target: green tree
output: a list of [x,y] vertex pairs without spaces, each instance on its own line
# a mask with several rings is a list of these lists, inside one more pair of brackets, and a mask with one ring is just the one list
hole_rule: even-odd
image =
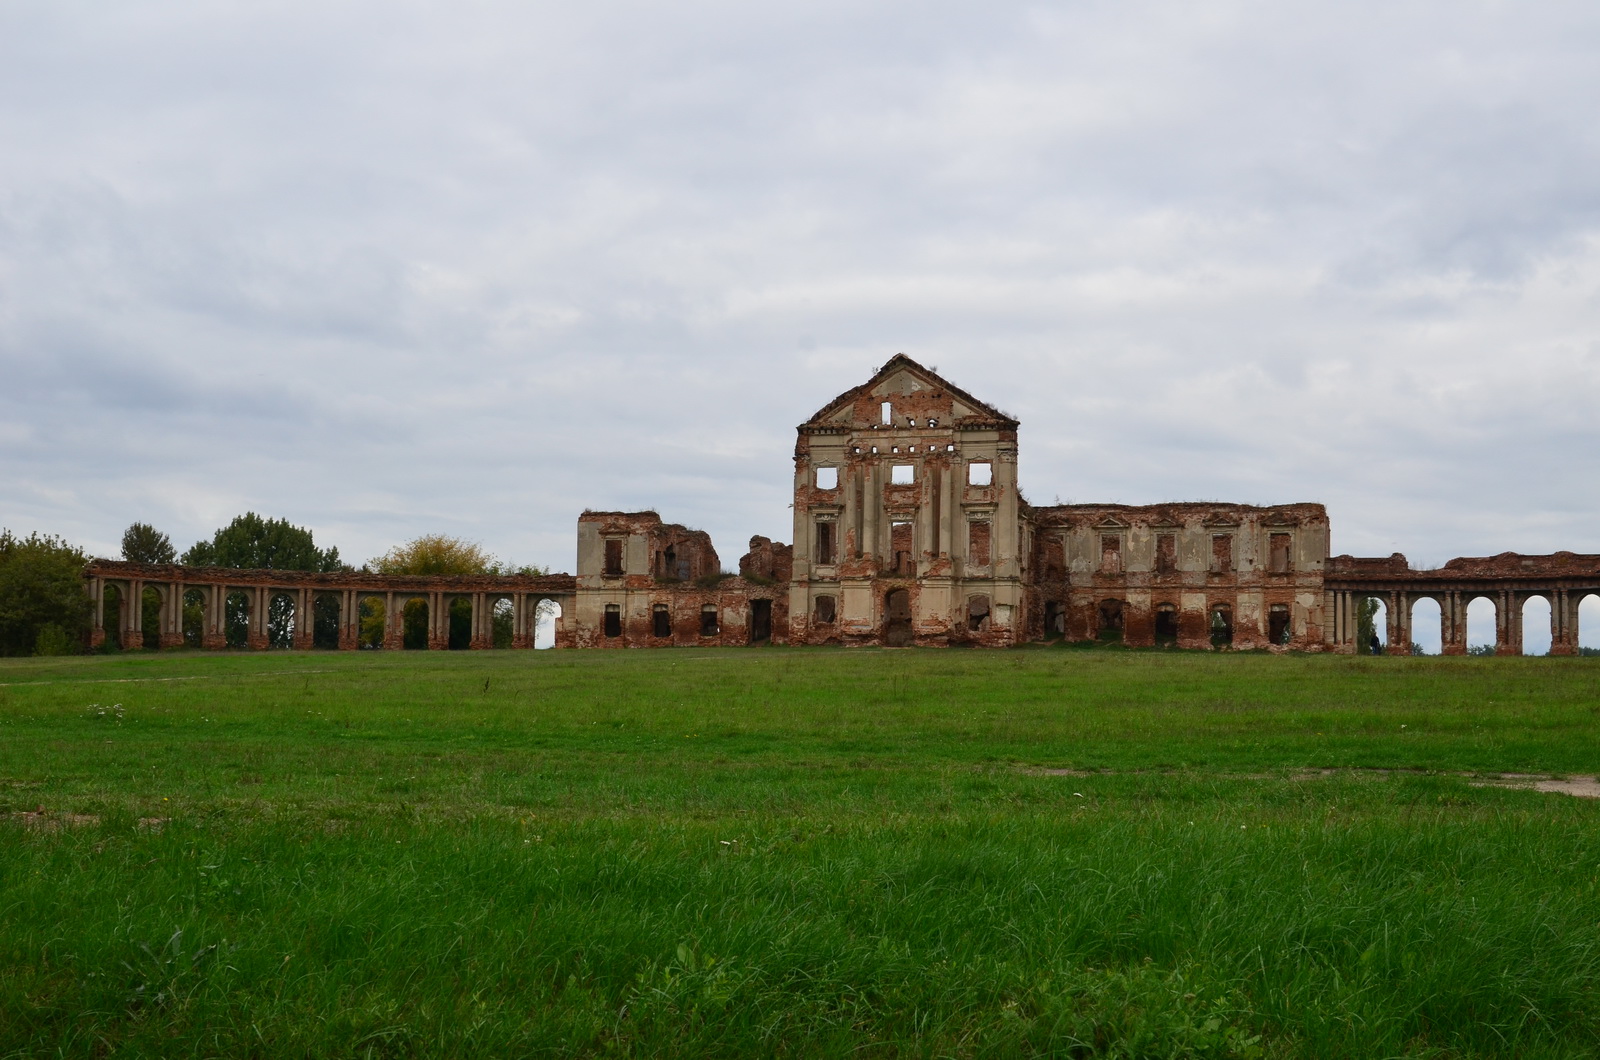
[[486,551],[477,543],[443,534],[427,534],[395,547],[383,556],[371,560],[368,565],[374,573],[393,575],[468,575],[499,574],[505,572],[500,561]]
[[134,562],[157,564],[169,564],[175,562],[176,552],[168,536],[149,524],[135,522],[128,527],[122,536],[121,550],[123,559]]
[[57,654],[77,650],[87,632],[92,606],[84,590],[83,571],[88,558],[83,551],[61,539],[32,533],[26,538],[15,536],[8,530],[0,529],[0,655]]
[[1358,654],[1371,654],[1371,644],[1376,632],[1375,617],[1380,605],[1379,600],[1373,597],[1364,597],[1359,604],[1357,614],[1357,631],[1356,642]]
[[333,572],[346,569],[340,560],[337,547],[323,551],[316,547],[312,532],[281,519],[265,519],[252,512],[248,512],[215,532],[213,540],[198,542],[182,555],[180,562],[192,566],[211,566],[246,569],[264,569]]

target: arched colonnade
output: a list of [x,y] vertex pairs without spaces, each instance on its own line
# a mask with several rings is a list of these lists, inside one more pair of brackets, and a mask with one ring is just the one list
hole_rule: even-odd
[[[361,647],[405,648],[407,605],[418,600],[425,606],[425,634],[414,647],[438,650],[451,648],[451,611],[467,615],[466,635],[453,646],[484,650],[496,646],[496,615],[509,627],[509,648],[534,648],[540,618],[554,619],[554,646],[567,646],[572,638],[566,622],[575,590],[571,576],[394,577],[353,572],[328,573],[233,570],[97,561],[86,570],[86,587],[92,602],[91,644],[97,647],[109,642],[124,648],[235,647],[259,650],[274,648],[355,650]],[[159,598],[159,606],[143,606],[148,593]]]
[[1498,655],[1522,655],[1524,648],[1524,606],[1529,600],[1544,599],[1550,606],[1550,655],[1579,655],[1580,633],[1579,610],[1584,599],[1591,595],[1600,596],[1600,583],[1528,587],[1490,586],[1443,588],[1416,586],[1377,588],[1338,588],[1330,591],[1334,649],[1359,652],[1365,647],[1355,643],[1360,603],[1371,597],[1383,602],[1385,651],[1389,654],[1407,655],[1416,639],[1415,612],[1417,603],[1429,599],[1438,605],[1441,653],[1445,655],[1468,655],[1468,609],[1475,600],[1487,600],[1494,610],[1494,653]]

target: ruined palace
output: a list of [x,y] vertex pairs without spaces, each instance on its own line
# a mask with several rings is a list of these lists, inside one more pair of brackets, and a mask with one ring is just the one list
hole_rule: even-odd
[[[1522,603],[1535,596],[1550,601],[1552,654],[1577,653],[1579,603],[1600,590],[1600,554],[1500,555],[1416,571],[1401,554],[1383,558],[1331,557],[1328,513],[1315,502],[1258,506],[1216,503],[1031,505],[1018,490],[1018,421],[901,354],[863,383],[831,400],[799,426],[794,456],[792,546],[756,536],[734,573],[725,570],[707,533],[663,521],[656,512],[584,512],[578,517],[576,575],[409,577],[350,571],[330,574],[94,562],[84,572],[96,615],[93,639],[129,646],[529,648],[545,633],[555,647],[600,648],[781,644],[1009,646],[1029,640],[1116,640],[1130,646],[1355,652],[1361,603],[1375,596],[1385,603],[1387,650],[1408,652],[1414,603],[1436,601],[1444,653],[1465,654],[1467,606],[1481,597],[1495,605],[1495,651],[1520,654]],[[159,600],[159,630],[143,629],[141,600]],[[422,617],[409,638],[401,618],[408,611]]]

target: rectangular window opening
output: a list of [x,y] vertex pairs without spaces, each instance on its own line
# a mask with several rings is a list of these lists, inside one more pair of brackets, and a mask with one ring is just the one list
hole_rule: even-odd
[[1271,533],[1270,538],[1270,571],[1274,573],[1289,573],[1292,569],[1291,535],[1287,533]]
[[1232,535],[1213,535],[1212,540],[1212,560],[1211,569],[1212,573],[1227,573],[1233,570]]
[[913,558],[913,528],[911,522],[902,521],[891,523],[891,552],[893,560],[892,571],[896,575],[909,577],[915,573]]
[[1157,536],[1155,566],[1157,573],[1169,574],[1176,572],[1176,534],[1161,534]]
[[886,401],[881,403],[881,420],[883,425],[893,425],[893,411],[891,402]]
[[816,563],[820,565],[831,565],[835,563],[835,543],[834,536],[835,524],[830,521],[821,521],[816,524]]
[[818,596],[814,604],[814,620],[817,624],[828,625],[833,624],[836,619],[836,605],[835,598],[831,596]]
[[652,632],[655,637],[660,638],[670,637],[672,633],[670,610],[666,604],[655,604],[652,609]]
[[616,538],[609,538],[605,540],[604,569],[604,574],[608,576],[619,576],[624,573],[623,562],[623,540]]
[[894,464],[891,470],[891,484],[900,485],[913,484],[915,480],[915,466],[908,464]]
[[1122,573],[1121,538],[1117,535],[1101,535],[1101,552],[1102,556],[1101,569],[1103,573]]
[[992,524],[986,520],[973,520],[969,524],[968,561],[973,566],[988,566],[991,562],[992,536]]
[[719,631],[718,611],[715,605],[703,605],[700,618],[700,636],[705,637],[717,636]]
[[968,464],[968,484],[975,486],[989,486],[992,482],[992,463],[985,461],[975,461]]
[[838,467],[823,466],[815,468],[815,484],[818,489],[831,490],[836,489],[838,485]]
[[605,606],[604,619],[604,635],[609,638],[620,637],[622,630],[621,623],[620,606],[615,604],[609,604]]

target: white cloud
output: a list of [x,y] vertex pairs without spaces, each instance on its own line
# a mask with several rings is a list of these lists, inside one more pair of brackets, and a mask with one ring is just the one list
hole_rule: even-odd
[[183,546],[246,507],[300,521],[357,560],[424,530],[463,533],[515,558],[571,567],[573,519],[583,507],[646,507],[711,530],[729,563],[752,532],[785,539],[792,425],[901,349],[1023,418],[1023,482],[1034,500],[1201,497],[1329,503],[1337,549],[1429,559],[1512,548],[1600,550],[1592,483],[1600,466],[1600,147],[1588,111],[1600,91],[1600,15],[1591,5],[1150,3],[789,5],[241,4],[199,9],[154,4],[8,4],[0,19],[0,522],[61,532],[106,553],[132,519],[157,522]]

